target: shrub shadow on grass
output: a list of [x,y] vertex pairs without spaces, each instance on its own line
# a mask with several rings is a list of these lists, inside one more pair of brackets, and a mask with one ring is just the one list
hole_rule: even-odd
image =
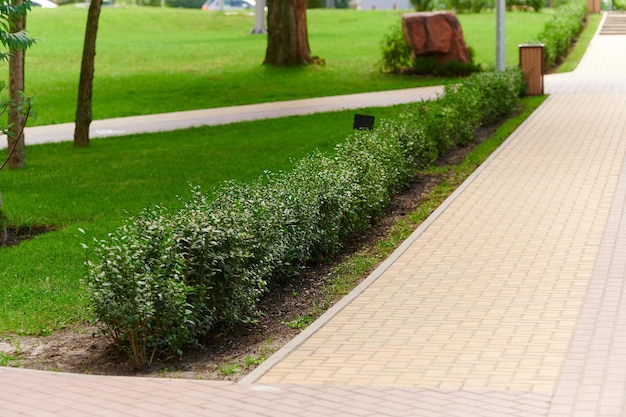
[[7,226],[7,240],[4,242],[0,242],[0,248],[6,248],[19,245],[23,241],[31,239],[39,235],[56,231],[57,227],[50,225],[31,225],[27,226]]

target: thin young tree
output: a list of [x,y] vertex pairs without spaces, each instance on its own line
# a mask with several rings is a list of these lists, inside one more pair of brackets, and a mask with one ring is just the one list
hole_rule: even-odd
[[89,8],[85,36],[83,51],[79,84],[78,98],[75,122],[74,145],[80,147],[85,147],[89,145],[89,128],[92,121],[92,104],[93,82],[95,68],[96,40],[100,13],[102,6],[102,0],[92,0]]
[[[8,61],[12,53],[25,50],[32,45],[35,41],[24,31],[23,26],[17,26],[16,23],[21,21],[25,26],[25,17],[30,8],[30,0],[8,3],[4,2],[0,4],[0,42],[8,51],[0,50],[0,61]],[[8,127],[1,127],[0,130],[7,135],[8,141],[7,159],[0,166],[0,171],[9,163],[16,148],[20,144],[16,143],[15,135],[10,134],[10,128],[15,128],[9,125]],[[2,205],[2,195],[0,190],[0,245],[5,244],[7,237],[7,219],[1,209]],[[11,113],[18,106],[10,99],[6,100],[1,100],[0,107],[0,114],[7,112]],[[17,136],[22,138],[21,146],[23,147],[23,125],[20,130],[21,134]],[[0,91],[6,86],[1,84]]]
[[[25,167],[25,142],[24,131],[26,119],[20,110],[23,104],[23,93],[25,86],[24,68],[25,64],[25,51],[21,48],[12,48],[10,52],[9,63],[9,98],[15,104],[8,109],[8,124],[9,130],[7,136],[10,146],[12,145],[12,151],[9,156],[8,166],[13,169]],[[10,29],[11,33],[18,33],[25,31],[26,21],[26,15],[12,16]],[[18,4],[22,0],[18,0],[13,3]]]
[[306,12],[307,4],[307,0],[268,0],[268,44],[264,63],[276,66],[283,66],[304,65],[312,63],[314,60],[311,55],[308,38]]
[[[8,125],[1,130],[7,135],[8,154],[7,159],[0,167],[7,165],[11,168],[19,168],[24,166],[24,138],[23,131],[26,120],[22,113],[23,106],[24,74],[24,50],[36,43],[25,31],[26,14],[30,9],[30,0],[15,0],[9,3],[4,1],[0,6],[0,41],[6,50],[0,52],[0,61],[9,61],[9,89],[10,99],[4,102],[2,113],[8,112]],[[0,89],[4,88],[3,84]]]

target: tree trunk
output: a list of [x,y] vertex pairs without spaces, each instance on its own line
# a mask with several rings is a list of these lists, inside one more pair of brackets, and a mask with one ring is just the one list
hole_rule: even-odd
[[268,64],[276,66],[282,66],[305,65],[313,62],[310,51],[308,40],[306,17],[306,0],[268,0],[268,44],[264,64]]
[[85,147],[89,145],[89,129],[92,118],[92,100],[93,82],[95,67],[96,41],[100,11],[101,12],[102,0],[92,0],[89,8],[85,35],[79,84],[78,98],[75,122],[74,145],[80,147]]
[[[12,50],[9,62],[9,95],[15,105],[9,107],[8,116],[9,134],[7,135],[9,155],[8,168],[22,168],[25,164],[25,151],[24,132],[25,118],[21,110],[23,100],[20,93],[23,92],[25,83],[24,78],[24,64],[25,50]],[[25,29],[26,20],[25,16],[19,19],[13,20],[12,33],[16,33]]]

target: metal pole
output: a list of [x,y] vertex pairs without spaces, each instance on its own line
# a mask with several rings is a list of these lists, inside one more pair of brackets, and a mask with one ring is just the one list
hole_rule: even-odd
[[257,0],[255,6],[255,25],[251,32],[253,34],[264,34],[268,32],[265,25],[265,12],[266,0]]
[[505,0],[496,0],[496,24],[497,28],[496,39],[496,71],[504,71],[506,67],[505,52],[505,13],[506,5]]

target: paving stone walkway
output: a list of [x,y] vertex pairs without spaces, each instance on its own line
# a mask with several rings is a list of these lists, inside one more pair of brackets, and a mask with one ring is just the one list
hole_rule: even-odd
[[550,97],[400,248],[347,297],[238,384],[188,380],[100,377],[0,368],[0,416],[423,416],[626,417],[626,252],[626,35],[596,35],[580,66],[573,73],[546,76],[545,87]]

